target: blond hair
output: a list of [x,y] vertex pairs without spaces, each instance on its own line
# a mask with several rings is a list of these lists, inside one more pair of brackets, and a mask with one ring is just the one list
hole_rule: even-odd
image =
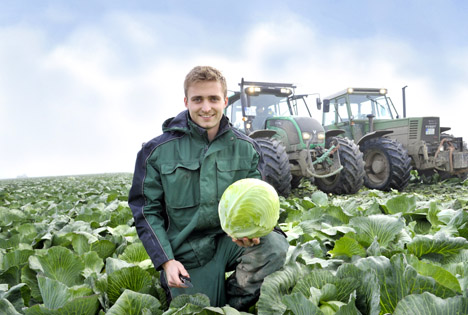
[[184,89],[185,97],[187,97],[187,92],[190,85],[196,82],[205,81],[214,81],[220,83],[223,91],[224,97],[228,96],[227,95],[227,86],[225,78],[220,71],[210,66],[196,66],[186,75],[184,83]]

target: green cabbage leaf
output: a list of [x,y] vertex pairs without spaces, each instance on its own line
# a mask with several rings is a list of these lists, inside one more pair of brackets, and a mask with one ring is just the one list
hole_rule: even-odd
[[236,181],[226,189],[221,198],[218,209],[222,229],[230,236],[234,238],[255,238],[264,236],[270,233],[277,224],[279,217],[280,204],[278,195],[275,189],[269,184],[261,180],[252,178],[247,178]]

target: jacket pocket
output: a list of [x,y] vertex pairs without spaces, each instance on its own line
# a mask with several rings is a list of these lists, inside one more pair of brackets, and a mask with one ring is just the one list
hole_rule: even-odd
[[200,177],[200,165],[198,161],[188,162],[187,161],[161,165],[161,178],[165,195],[165,201],[168,206],[172,208],[186,208],[193,207],[199,204],[200,196],[200,185],[199,181]]
[[217,171],[218,193],[218,200],[220,200],[222,195],[228,186],[236,181],[241,179],[246,178],[250,171],[252,160],[250,159],[241,159],[237,159],[225,160],[217,160]]

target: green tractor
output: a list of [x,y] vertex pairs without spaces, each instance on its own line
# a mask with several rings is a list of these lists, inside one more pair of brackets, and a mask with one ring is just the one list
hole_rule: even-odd
[[415,169],[421,175],[428,176],[437,173],[445,178],[451,176],[467,177],[468,169],[468,154],[461,137],[457,138],[445,133],[451,128],[440,126],[440,117],[414,117],[406,118],[405,87],[403,87],[403,117],[400,118],[392,101],[387,95],[387,89],[367,88],[349,88],[328,97],[323,102],[323,116],[322,123],[327,131],[340,130],[344,131],[344,136],[355,141],[363,152],[365,165],[365,174],[364,184],[369,188],[387,191],[391,189],[402,190],[407,186],[410,178],[410,170]]
[[[225,113],[234,127],[255,140],[261,148],[265,162],[264,169],[265,180],[273,186],[280,195],[287,196],[293,188],[298,186],[302,178],[315,182],[318,188],[326,193],[345,194],[354,194],[362,187],[364,179],[364,167],[362,154],[356,144],[351,140],[341,137],[337,137],[342,131],[326,133],[320,122],[315,119],[311,118],[310,110],[306,102],[307,95],[295,95],[295,85],[283,83],[249,82],[241,80],[239,91],[230,96]],[[317,106],[321,105],[320,98],[316,98]]]

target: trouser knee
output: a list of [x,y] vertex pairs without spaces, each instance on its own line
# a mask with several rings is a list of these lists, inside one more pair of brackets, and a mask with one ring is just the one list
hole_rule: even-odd
[[246,249],[243,254],[239,259],[239,263],[234,274],[228,279],[228,293],[229,304],[239,310],[246,310],[250,306],[254,304],[258,298],[260,293],[260,288],[265,277],[278,270],[284,265],[289,244],[283,234],[273,232],[262,238],[260,244]]
[[248,286],[248,283],[252,284],[260,282],[261,283],[266,276],[278,270],[284,265],[289,244],[284,236],[275,232],[273,232],[262,238],[260,244],[251,248],[247,248],[239,260],[239,263],[236,269],[237,278],[240,286]]
[[283,266],[285,262],[289,244],[287,240],[283,235],[276,232],[272,232],[265,237],[261,239],[263,246],[260,246],[259,250],[266,256],[266,262],[270,267],[268,271],[273,272],[279,269]]

